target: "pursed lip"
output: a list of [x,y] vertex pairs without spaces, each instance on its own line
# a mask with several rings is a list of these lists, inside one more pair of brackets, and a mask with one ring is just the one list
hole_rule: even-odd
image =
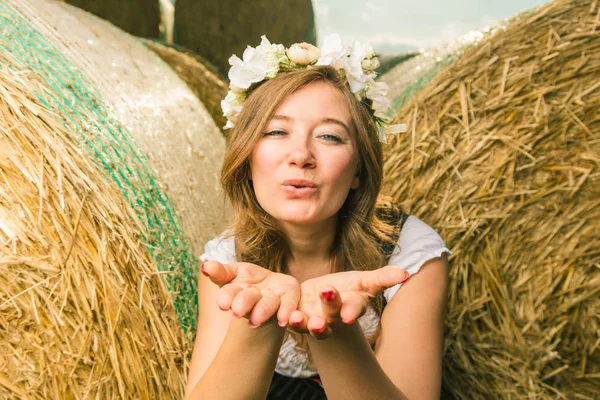
[[309,180],[301,179],[288,179],[290,180],[285,180],[282,184],[282,185],[287,186],[292,186],[300,188],[302,187],[315,188],[318,186],[313,182]]

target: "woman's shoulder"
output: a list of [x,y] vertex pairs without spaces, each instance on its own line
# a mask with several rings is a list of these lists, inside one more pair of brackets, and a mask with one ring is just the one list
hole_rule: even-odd
[[[447,248],[443,240],[436,230],[423,221],[413,215],[409,215],[402,228],[398,240],[397,245],[388,262],[388,265],[395,265],[407,271],[412,275],[416,274],[425,263],[432,259],[440,257],[444,254],[452,255],[451,251]],[[398,285],[384,291],[385,298],[389,302],[393,296],[402,285]]]
[[414,215],[409,215],[402,228],[399,236],[398,243],[400,250],[407,248],[427,246],[445,247],[444,241],[435,229]]
[[204,248],[204,253],[199,258],[202,262],[210,260],[214,261],[218,261],[222,263],[232,263],[236,261],[235,238],[231,235],[229,231],[225,231],[220,235],[207,242]]

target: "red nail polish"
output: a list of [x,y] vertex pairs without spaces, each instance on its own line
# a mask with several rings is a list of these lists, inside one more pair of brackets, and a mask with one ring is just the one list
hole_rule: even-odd
[[406,271],[404,271],[405,274],[403,279],[402,279],[400,283],[404,283],[410,276],[410,273]]
[[296,326],[300,325],[302,321],[290,321],[290,324]]
[[326,301],[330,301],[334,299],[335,297],[335,293],[332,291],[324,291],[326,292],[321,292],[321,294],[322,298],[326,300]]
[[347,324],[353,324],[355,321],[355,319],[351,319],[345,322]]
[[204,262],[201,266],[201,268],[200,268],[203,275],[208,276],[209,276],[209,275],[204,268]]
[[313,332],[319,334],[324,332],[325,330],[325,326],[323,326],[323,327],[315,329],[313,329]]

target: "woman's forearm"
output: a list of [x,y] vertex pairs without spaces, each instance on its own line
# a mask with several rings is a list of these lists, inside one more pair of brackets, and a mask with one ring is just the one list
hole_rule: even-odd
[[355,399],[406,399],[405,395],[394,385],[380,366],[375,356],[358,324],[336,326],[334,335],[326,339],[319,340],[307,335],[309,347],[317,367],[327,395],[330,400],[342,399],[346,400]]
[[185,400],[200,399],[229,399],[233,400],[260,399],[265,399],[271,382],[279,351],[283,341],[285,329],[278,326],[277,321],[270,321],[257,328],[250,328],[245,318],[234,318],[231,323],[223,342],[210,366]]

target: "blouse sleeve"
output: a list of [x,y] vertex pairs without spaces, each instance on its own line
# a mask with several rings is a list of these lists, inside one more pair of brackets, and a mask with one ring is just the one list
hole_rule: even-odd
[[224,264],[228,264],[236,262],[235,243],[234,237],[223,235],[222,235],[207,242],[204,249],[204,253],[199,258],[201,262],[210,261],[218,261]]
[[[440,257],[443,253],[452,254],[436,231],[428,225],[411,214],[406,221],[402,229],[398,240],[398,244],[389,260],[388,265],[394,265],[407,271],[412,275],[416,274],[424,263],[434,258]],[[385,300],[389,303],[401,286],[401,283],[384,291]]]

